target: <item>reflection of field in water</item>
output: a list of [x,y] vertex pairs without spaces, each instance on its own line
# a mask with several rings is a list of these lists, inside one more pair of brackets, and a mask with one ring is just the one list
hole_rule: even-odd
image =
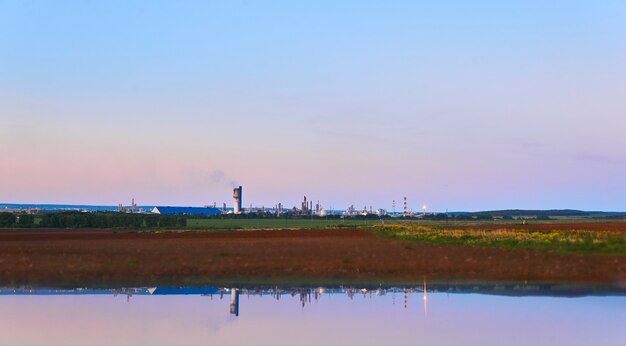
[[315,345],[319,344],[400,345],[426,344],[465,345],[590,345],[621,345],[624,339],[623,323],[626,319],[626,297],[622,288],[615,293],[591,288],[578,289],[570,287],[473,285],[449,287],[435,285],[424,292],[423,287],[385,289],[377,288],[348,288],[234,289],[224,288],[182,289],[154,288],[149,289],[57,291],[45,290],[12,292],[5,290],[0,291],[0,345],[193,345],[204,344],[227,345]]

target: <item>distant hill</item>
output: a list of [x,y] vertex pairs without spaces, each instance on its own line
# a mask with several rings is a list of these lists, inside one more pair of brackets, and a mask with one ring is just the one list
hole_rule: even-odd
[[562,217],[566,216],[575,217],[590,216],[590,213],[585,211],[567,209],[555,210],[531,210],[512,209],[508,210],[502,210],[484,211],[472,213],[472,214],[477,216],[484,215],[491,215],[495,217],[504,216],[508,215],[509,216],[558,216]]
[[457,212],[453,214],[460,215],[475,216],[479,217],[484,216],[503,217],[507,216],[516,217],[605,217],[619,215],[625,215],[626,212],[614,212],[592,211],[585,211],[569,209],[534,210],[510,209],[505,210],[496,210],[473,212]]

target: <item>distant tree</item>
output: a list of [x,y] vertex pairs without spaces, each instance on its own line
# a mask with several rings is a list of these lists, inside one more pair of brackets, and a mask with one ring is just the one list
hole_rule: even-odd
[[159,227],[166,228],[172,228],[177,226],[177,219],[179,219],[175,216],[161,216],[159,220]]
[[0,215],[0,227],[10,227],[14,225],[16,221],[16,217],[14,214],[6,212],[1,212]]
[[150,215],[144,218],[145,223],[145,227],[150,228],[154,228],[158,227],[158,218],[159,217]]
[[34,215],[28,214],[20,214],[18,218],[18,225],[21,227],[32,227],[34,224]]
[[444,213],[440,213],[436,214],[434,213],[430,213],[432,214],[427,214],[423,216],[423,219],[428,220],[446,220],[448,219],[448,215]]

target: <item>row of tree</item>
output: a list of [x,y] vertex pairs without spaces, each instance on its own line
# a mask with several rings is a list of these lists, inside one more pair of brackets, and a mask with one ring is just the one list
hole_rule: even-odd
[[135,214],[95,212],[94,213],[72,212],[65,212],[45,213],[40,216],[40,222],[36,224],[34,215],[26,214],[16,214],[5,212],[0,213],[0,227],[32,227],[55,228],[169,228],[186,227],[187,219],[185,216],[167,215]]
[[62,212],[60,213],[49,213],[43,214],[39,226],[49,228],[168,228],[185,227],[187,222],[185,216],[167,215],[137,214],[116,213],[114,212],[107,213],[99,212],[95,213],[73,212]]
[[[515,218],[511,215],[504,215],[496,217],[496,216],[490,214],[480,213],[454,214],[449,215],[444,213],[437,214],[428,214],[422,217],[423,219],[430,220],[446,220],[469,221],[489,221],[494,220],[497,218],[503,220],[514,220]],[[517,217],[518,218],[531,220],[551,220],[550,216],[542,215],[537,216],[533,216]]]
[[34,219],[35,221],[34,215],[26,214],[15,214],[7,212],[0,212],[0,227],[32,227],[34,224]]

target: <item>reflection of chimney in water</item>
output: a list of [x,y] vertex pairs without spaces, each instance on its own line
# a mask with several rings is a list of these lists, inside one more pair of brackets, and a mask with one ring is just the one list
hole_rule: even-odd
[[424,274],[424,284],[423,291],[424,309],[424,313],[426,317],[427,315],[427,288],[426,277]]
[[408,298],[408,291],[405,287],[404,292],[404,306],[405,310],[407,308]]
[[232,287],[231,292],[231,293],[230,314],[234,314],[235,316],[239,316],[239,292],[237,289],[233,288]]

